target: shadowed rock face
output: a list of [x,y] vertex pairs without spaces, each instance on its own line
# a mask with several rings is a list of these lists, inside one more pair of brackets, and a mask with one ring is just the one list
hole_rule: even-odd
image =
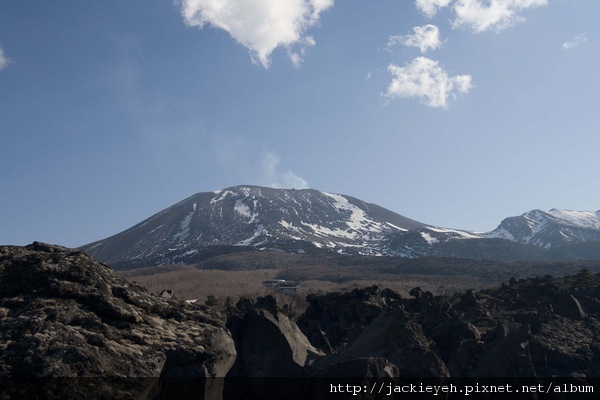
[[348,293],[334,292],[322,295],[310,294],[307,298],[309,305],[306,311],[298,320],[298,325],[317,348],[329,353],[334,353],[349,346],[361,333],[381,312],[387,305],[401,299],[401,295],[389,290],[380,291],[376,286],[363,289],[356,289]]
[[445,377],[449,375],[446,367],[443,362],[433,349],[435,343],[425,336],[420,325],[410,317],[406,311],[401,309],[386,309],[380,313],[343,354],[352,357],[372,357],[385,358],[395,365],[402,376],[420,377],[424,376]]
[[275,298],[271,296],[261,297],[255,304],[245,299],[240,301],[229,317],[227,325],[231,331],[235,340],[238,353],[236,363],[230,372],[229,376],[242,377],[281,377],[302,376],[303,368],[317,358],[325,354],[313,347],[297,325],[278,309]]
[[26,247],[0,246],[0,377],[197,377],[207,378],[225,376],[235,360],[235,348],[232,338],[219,316],[199,307],[157,297],[142,287],[119,277],[108,267],[94,261],[83,252],[39,243],[35,243]]
[[308,373],[313,376],[331,376],[344,370],[344,376],[358,376],[375,371],[382,376],[402,376],[441,377],[600,376],[600,277],[584,271],[575,276],[562,278],[545,277],[515,280],[499,288],[476,292],[471,290],[451,297],[434,296],[417,288],[411,291],[412,299],[404,299],[388,290],[379,291],[375,288],[358,289],[350,293],[332,293],[308,296],[309,307],[298,323],[310,339],[317,338],[314,343],[323,346],[324,337],[332,344],[332,353],[314,362]]

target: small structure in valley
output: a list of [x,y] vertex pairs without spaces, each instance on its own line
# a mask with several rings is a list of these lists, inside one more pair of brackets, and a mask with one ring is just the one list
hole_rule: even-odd
[[167,289],[163,289],[159,294],[159,296],[164,298],[171,299],[177,299],[175,295],[173,290]]
[[275,289],[280,286],[285,284],[286,281],[284,280],[278,279],[280,280],[274,279],[272,280],[266,280],[262,282],[265,287],[269,288],[273,288]]
[[284,294],[289,295],[295,295],[298,287],[295,283],[286,283],[286,281],[281,279],[277,280],[278,279],[268,280],[262,282],[264,287],[280,291]]

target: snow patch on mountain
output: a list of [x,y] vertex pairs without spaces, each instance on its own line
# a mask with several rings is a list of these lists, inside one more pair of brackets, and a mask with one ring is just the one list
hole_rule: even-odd
[[517,241],[513,235],[506,229],[504,227],[500,227],[495,230],[490,232],[481,233],[480,235],[485,238],[495,238],[506,239],[512,241]]
[[399,231],[404,231],[404,232],[408,231],[408,229],[402,228],[395,225],[389,222],[386,222],[384,223]]
[[255,240],[256,239],[262,236],[268,236],[268,232],[262,224],[258,224],[255,229],[253,234],[254,235],[250,237],[235,244],[238,246],[255,246],[260,245],[266,243],[266,239],[259,242],[254,242]]
[[[305,240],[305,238],[306,232],[299,228],[295,226],[291,223],[284,220],[282,220],[278,222],[288,233],[288,235],[287,235],[289,239],[298,240]],[[293,232],[298,234],[298,236],[295,235],[288,232]]]
[[[166,225],[164,224],[162,224],[157,227],[148,232],[148,234],[153,233],[158,230],[164,226]],[[188,224],[189,226],[189,223]]]
[[353,232],[336,228],[334,229],[324,226],[310,223],[306,223],[302,222],[302,224],[310,229],[314,235],[325,238],[332,236],[338,238],[352,239],[356,239],[358,235],[358,232]]
[[591,229],[600,230],[600,211],[594,212],[580,211],[564,210],[552,209],[548,212],[550,214],[565,224],[571,226],[578,227],[586,229]]
[[434,232],[449,234],[454,234],[459,236],[459,238],[470,239],[481,238],[481,235],[471,232],[464,231],[444,228],[436,227],[428,227],[426,228]]
[[433,236],[426,232],[420,232],[421,235],[426,242],[431,245],[438,242],[438,239],[433,237]]
[[[323,194],[329,197],[334,201],[333,205],[342,215],[350,213],[345,222],[351,232],[357,232],[355,233],[364,232],[381,233],[388,230],[383,228],[383,224],[375,221],[367,216],[363,210],[348,201],[344,196],[323,192]],[[348,238],[357,238],[356,233]]]
[[248,223],[252,223],[257,219],[258,215],[254,213],[252,213],[249,207],[241,200],[236,200],[235,206],[234,207],[234,211],[240,215],[244,217],[249,219]]
[[221,201],[227,197],[228,195],[233,194],[233,192],[229,190],[222,190],[213,192],[217,195],[210,200],[210,204],[214,206],[217,203]]
[[184,240],[189,236],[190,230],[190,223],[194,214],[195,214],[197,207],[197,203],[195,202],[192,210],[189,214],[185,216],[183,220],[181,221],[178,233],[173,237],[174,241],[178,241],[180,242]]

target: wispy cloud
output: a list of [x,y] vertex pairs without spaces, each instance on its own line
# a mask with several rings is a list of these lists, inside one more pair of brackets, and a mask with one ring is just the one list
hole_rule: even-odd
[[307,47],[316,45],[314,39],[306,34],[307,29],[318,23],[321,13],[333,6],[335,0],[181,0],[181,13],[187,25],[202,28],[207,24],[226,31],[238,42],[249,49],[252,61],[266,68],[270,66],[272,52],[279,47],[284,47],[295,66],[301,65]]
[[5,69],[3,68],[9,67],[7,66],[13,62],[8,58],[4,52],[4,51],[0,45],[0,70]]
[[388,65],[388,71],[392,74],[393,78],[384,96],[391,100],[398,98],[407,98],[411,97],[420,99],[422,103],[430,107],[439,108],[448,108],[449,97],[456,98],[455,92],[468,93],[472,87],[470,75],[463,75],[451,76],[440,66],[438,62],[424,57],[417,57],[410,63],[403,67],[392,64]]
[[263,185],[275,188],[292,188],[303,189],[308,188],[308,182],[290,170],[284,171],[283,172],[279,170],[279,164],[281,160],[279,156],[272,152],[264,152],[261,160],[262,174],[262,183]]
[[569,50],[580,45],[581,44],[586,43],[588,39],[586,35],[582,33],[576,36],[573,41],[563,43],[562,46],[564,49]]
[[517,13],[524,10],[546,5],[549,0],[457,0],[452,7],[457,17],[452,22],[452,28],[467,28],[479,33],[490,30],[494,30],[498,32],[516,23],[525,20]]
[[440,8],[446,7],[450,4],[452,0],[415,0],[415,4],[418,10],[422,12],[426,17],[431,18],[435,15]]
[[295,52],[288,46],[287,51],[288,56],[292,62],[295,67],[300,67],[303,62],[303,58],[306,53],[306,49],[309,47],[315,46],[316,42],[312,36],[308,36],[304,38],[299,42],[300,47],[299,51]]
[[411,34],[399,36],[390,36],[386,47],[391,47],[400,44],[406,46],[419,48],[422,53],[426,53],[429,49],[434,50],[442,46],[442,42],[440,36],[438,27],[431,24],[420,26],[413,27],[413,33]]

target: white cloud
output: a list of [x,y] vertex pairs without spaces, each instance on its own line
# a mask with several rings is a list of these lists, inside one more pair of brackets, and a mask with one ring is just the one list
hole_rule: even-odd
[[569,50],[581,44],[586,43],[588,39],[586,35],[582,33],[576,36],[573,41],[563,43],[562,46],[564,49]]
[[275,188],[289,188],[304,189],[308,188],[308,182],[290,170],[283,172],[279,171],[278,166],[281,160],[279,156],[271,152],[264,152],[261,161],[262,173],[262,183],[263,185]]
[[431,18],[435,15],[440,8],[446,7],[450,4],[452,0],[415,0],[415,4],[418,10],[422,12],[426,17]]
[[4,51],[1,46],[0,49],[0,70],[1,70],[7,67],[12,61],[5,55]]
[[397,98],[404,98],[411,97],[420,98],[421,102],[428,106],[436,108],[447,108],[449,97],[455,98],[455,91],[466,93],[472,88],[471,75],[465,75],[449,76],[447,72],[440,66],[438,62],[424,57],[418,57],[404,67],[400,67],[391,63],[387,68],[393,77],[392,82],[390,83],[384,96],[391,100]]
[[[278,47],[286,48],[289,56],[295,66],[300,65],[305,51],[308,46],[314,46],[315,42],[313,38],[305,35],[308,28],[317,24],[321,13],[333,6],[335,0],[181,0],[181,13],[187,25],[202,28],[207,24],[226,31],[238,42],[249,49],[253,62],[260,64],[267,69],[270,64],[270,55]],[[298,46],[300,50],[293,50],[293,46]]]
[[401,44],[405,46],[415,47],[419,48],[422,53],[425,53],[429,49],[435,50],[443,44],[440,38],[439,30],[437,26],[430,24],[420,26],[413,27],[413,34],[411,34],[400,36],[390,36],[387,47],[391,47],[397,44]]
[[546,5],[549,0],[457,0],[453,7],[456,17],[452,22],[452,28],[460,28],[464,27],[469,28],[478,33],[493,29],[498,32],[512,25],[516,22],[524,21],[524,18],[516,14],[519,12],[527,9]]

